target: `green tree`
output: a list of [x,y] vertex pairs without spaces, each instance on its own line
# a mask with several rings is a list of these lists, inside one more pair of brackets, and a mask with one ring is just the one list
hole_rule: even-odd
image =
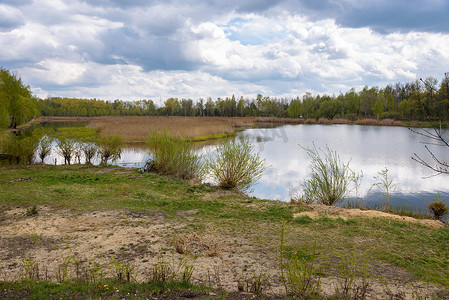
[[379,97],[374,104],[372,108],[372,110],[377,119],[379,119],[382,115],[384,112],[384,106],[382,101]]

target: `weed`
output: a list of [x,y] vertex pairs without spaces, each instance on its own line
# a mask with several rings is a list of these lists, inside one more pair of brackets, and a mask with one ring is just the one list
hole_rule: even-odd
[[38,206],[34,205],[33,206],[27,209],[26,212],[26,216],[36,216],[38,213],[37,207]]
[[30,280],[39,280],[39,263],[35,261],[33,256],[32,256],[25,255],[25,257],[22,261],[24,274],[23,272],[23,279]]
[[438,194],[434,200],[428,206],[429,209],[432,214],[436,220],[441,220],[444,215],[448,214],[449,208],[449,206],[448,206],[444,203],[446,199],[440,200],[440,193],[438,193]]
[[[297,297],[304,298],[318,296],[321,291],[321,275],[324,271],[324,262],[318,253],[316,243],[312,244],[306,243],[302,250],[301,254],[296,253],[285,253],[285,243],[284,239],[285,223],[281,224],[280,255],[280,268],[281,274],[280,278],[283,283],[287,293]],[[288,261],[284,263],[284,257],[287,254],[290,256]]]
[[237,287],[240,292],[249,292],[259,296],[263,295],[266,290],[270,288],[270,284],[269,280],[270,278],[267,274],[262,272],[256,273],[255,271],[250,275],[245,274],[245,270],[242,270],[242,274],[239,276],[233,276],[237,282]]
[[389,211],[390,207],[389,206],[390,201],[392,197],[392,193],[396,190],[396,184],[395,184],[393,179],[388,177],[388,172],[390,171],[386,168],[377,173],[379,174],[373,178],[377,180],[377,182],[372,187],[378,186],[379,187],[381,191],[385,201],[384,208],[382,208],[386,211]]
[[366,299],[368,289],[371,283],[371,267],[367,260],[367,251],[360,253],[355,250],[343,253],[335,252],[336,257],[341,261],[336,265],[337,271],[337,275],[336,294],[343,297],[345,299]]
[[135,267],[130,265],[128,262],[116,261],[115,262],[114,257],[111,257],[111,261],[110,264],[114,269],[118,281],[125,281],[130,282],[132,278],[131,274]]

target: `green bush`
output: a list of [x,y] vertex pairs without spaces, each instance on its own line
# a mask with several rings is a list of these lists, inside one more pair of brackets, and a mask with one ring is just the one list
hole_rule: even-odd
[[1,142],[0,146],[2,154],[5,154],[8,159],[10,164],[16,163],[17,164],[32,164],[37,147],[38,148],[40,136],[35,132],[31,131],[21,135],[11,134]]
[[98,139],[98,152],[101,158],[101,162],[102,164],[106,164],[110,161],[115,161],[119,159],[120,159],[124,142],[122,138],[118,135],[114,136],[110,136],[104,137]]
[[[304,202],[311,203],[316,202],[328,205],[332,205],[342,201],[350,191],[350,186],[354,181],[356,177],[354,171],[349,168],[349,163],[342,163],[337,153],[327,148],[325,152],[320,149],[318,150],[314,144],[313,148],[304,148],[311,159],[310,170],[311,168],[311,178],[306,180],[302,185]],[[320,156],[320,152],[324,153],[324,158]]]
[[428,207],[430,211],[433,215],[436,220],[441,220],[441,219],[444,215],[448,214],[449,210],[449,206],[448,206],[443,202],[447,199],[440,200],[440,195],[438,192],[438,194],[434,200],[434,201],[429,204]]
[[205,168],[217,185],[225,189],[237,189],[244,192],[248,190],[261,176],[267,167],[265,159],[261,159],[259,153],[255,153],[253,148],[247,139],[244,139],[239,142],[235,141],[230,141],[220,144],[217,148],[216,152],[207,159]]
[[203,166],[202,157],[193,150],[193,142],[188,140],[176,138],[164,131],[160,132],[155,131],[150,134],[147,140],[147,144],[153,159],[153,165],[152,170],[157,173],[163,175],[170,175],[185,179],[196,179],[201,181],[203,176]]

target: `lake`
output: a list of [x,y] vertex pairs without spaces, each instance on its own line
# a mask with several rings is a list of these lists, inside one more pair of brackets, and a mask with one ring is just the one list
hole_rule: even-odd
[[[449,198],[449,176],[441,175],[425,179],[435,173],[411,159],[414,153],[426,158],[431,159],[424,147],[425,138],[403,127],[389,127],[342,125],[286,125],[273,128],[264,128],[248,129],[238,133],[236,139],[247,138],[254,147],[267,162],[269,166],[258,183],[253,186],[250,195],[260,198],[289,201],[292,194],[300,190],[300,183],[309,176],[310,172],[309,166],[310,160],[306,152],[302,147],[312,147],[313,145],[324,150],[326,147],[338,153],[342,161],[346,162],[350,161],[350,167],[357,172],[363,172],[359,196],[366,201],[367,206],[381,206],[382,195],[378,189],[373,189],[367,193],[377,180],[373,178],[382,170],[388,168],[388,178],[392,178],[397,187],[389,205],[393,206],[417,209],[424,212],[427,205],[440,191],[442,198]],[[149,157],[145,145],[134,145],[124,149],[121,159],[114,164],[127,167],[141,167]],[[434,154],[447,160],[449,149],[442,147],[433,147]],[[52,156],[45,159],[45,163],[54,163],[55,158],[58,164],[63,163],[63,159],[56,154],[53,149]],[[206,153],[215,149],[215,145],[205,145],[199,151]]]
[[[314,145],[324,150],[328,147],[339,154],[342,161],[346,162],[350,161],[350,167],[354,170],[364,172],[360,188],[360,196],[365,199],[368,206],[380,206],[379,199],[383,199],[379,189],[373,189],[368,193],[373,184],[378,181],[374,178],[383,169],[388,168],[388,176],[392,178],[397,187],[390,204],[397,207],[408,207],[426,211],[426,205],[440,192],[443,198],[449,198],[449,176],[442,175],[424,179],[435,174],[410,158],[416,153],[424,158],[431,159],[422,142],[426,142],[425,138],[403,127],[352,126],[348,125],[288,125],[270,129],[248,129],[238,134],[237,138],[247,137],[255,147],[267,161],[269,167],[263,175],[260,181],[253,188],[252,195],[260,198],[275,199],[286,201],[290,200],[291,194],[300,190],[300,183],[309,176],[310,172],[309,166],[310,160],[305,150],[300,146],[310,148]],[[436,147],[431,148],[437,156],[448,160],[449,148]]]

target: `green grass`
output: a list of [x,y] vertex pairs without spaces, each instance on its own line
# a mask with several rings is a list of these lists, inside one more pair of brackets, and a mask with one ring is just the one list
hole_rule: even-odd
[[159,282],[137,283],[122,282],[115,280],[106,279],[98,283],[91,283],[75,280],[64,281],[59,283],[44,281],[24,281],[17,283],[0,282],[0,298],[5,299],[27,299],[31,300],[36,299],[101,299],[148,299],[156,296],[168,298],[181,295],[188,290],[190,295],[194,295],[199,297],[207,295],[208,289],[182,282],[170,282],[164,286]]
[[[401,268],[410,273],[414,279],[426,281],[449,288],[449,228],[434,229],[417,224],[377,218],[373,219],[356,218],[345,220],[341,218],[334,219],[325,216],[315,219],[305,216],[293,219],[293,214],[307,209],[303,207],[282,202],[256,199],[205,185],[193,185],[186,181],[177,178],[160,176],[150,173],[140,173],[134,169],[77,165],[59,166],[32,165],[23,167],[0,167],[0,212],[17,207],[47,206],[56,210],[63,208],[78,212],[119,210],[139,213],[161,212],[173,222],[185,222],[194,230],[206,230],[211,227],[221,234],[237,238],[244,237],[262,249],[271,252],[276,257],[279,245],[280,224],[286,220],[286,246],[293,251],[300,251],[305,243],[316,241],[317,249],[321,254],[332,256],[335,251],[355,250],[360,251],[368,250],[373,264],[388,265]],[[176,213],[181,210],[197,210],[194,221],[189,221]],[[9,181],[32,176],[32,181]],[[48,283],[52,289],[57,289],[58,285]]]

